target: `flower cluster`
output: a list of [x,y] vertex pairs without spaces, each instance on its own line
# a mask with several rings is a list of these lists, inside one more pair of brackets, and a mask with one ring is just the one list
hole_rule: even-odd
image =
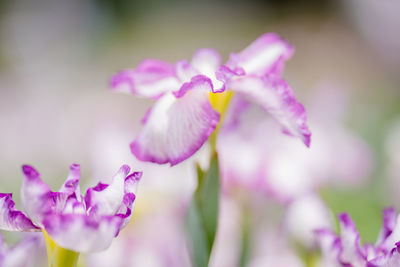
[[47,184],[42,181],[39,174],[33,167],[26,165],[22,168],[24,175],[21,191],[21,200],[25,213],[16,209],[11,194],[0,194],[0,229],[12,231],[43,231],[46,237],[47,233],[58,246],[78,252],[87,252],[100,251],[109,247],[114,237],[118,235],[119,231],[126,226],[132,215],[134,205],[136,188],[142,174],[141,172],[134,172],[129,175],[130,169],[127,165],[122,166],[113,178],[111,184],[99,183],[94,187],[89,188],[83,197],[80,192],[79,182],[81,174],[79,165],[72,164],[69,175],[59,191],[53,192]]
[[[211,49],[201,49],[194,54],[190,63],[185,60],[172,64],[160,60],[148,59],[141,62],[136,69],[122,71],[111,78],[111,89],[117,91],[126,91],[139,96],[155,99],[156,103],[146,114],[143,120],[145,126],[136,138],[131,144],[131,151],[138,159],[162,164],[167,163],[174,165],[186,159],[192,155],[204,144],[220,122],[231,97],[231,92],[235,93],[237,98],[253,102],[274,117],[282,125],[284,133],[298,137],[309,147],[311,134],[306,124],[306,115],[304,107],[295,99],[292,89],[281,77],[285,61],[289,59],[293,53],[294,48],[278,36],[274,34],[264,34],[257,39],[249,46],[237,54],[232,54],[227,62],[221,66],[221,57],[217,52]],[[244,101],[234,101],[239,104]]]
[[400,266],[400,217],[396,216],[396,212],[394,208],[388,208],[383,211],[383,224],[376,244],[360,244],[360,236],[356,228],[354,223],[348,214],[344,213],[339,215],[339,219],[341,232],[340,236],[327,229],[322,229],[316,230],[317,239],[322,251],[324,266],[333,266],[359,267],[363,266],[374,267],[391,267]]

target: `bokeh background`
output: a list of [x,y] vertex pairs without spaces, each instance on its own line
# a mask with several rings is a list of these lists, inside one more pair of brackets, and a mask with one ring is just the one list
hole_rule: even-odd
[[[353,217],[365,241],[374,242],[381,223],[381,208],[390,205],[398,207],[400,178],[400,18],[400,2],[393,0],[380,1],[374,0],[313,0],[301,1],[279,0],[218,0],[214,1],[108,0],[81,1],[25,0],[10,1],[2,0],[0,6],[0,192],[14,192],[18,205],[19,188],[22,180],[21,165],[27,163],[34,165],[42,174],[44,180],[57,189],[66,177],[70,163],[81,163],[85,185],[92,185],[99,180],[108,180],[123,162],[129,163],[135,169],[144,169],[145,173],[137,199],[138,218],[149,209],[163,210],[166,200],[189,199],[196,183],[190,162],[175,167],[156,167],[136,161],[129,152],[129,144],[141,127],[140,120],[152,102],[134,96],[112,93],[107,89],[110,76],[123,68],[132,68],[145,58],[158,58],[172,62],[182,59],[189,59],[196,49],[204,47],[215,48],[227,60],[229,53],[239,51],[264,32],[276,32],[296,47],[295,55],[286,65],[284,76],[291,85],[300,101],[313,112],[309,112],[310,119],[335,124],[352,133],[352,140],[363,143],[365,151],[354,156],[361,159],[350,161],[352,171],[362,170],[363,176],[356,182],[352,181],[353,172],[347,173],[348,181],[326,174],[333,182],[319,188],[319,194],[334,214],[347,210]],[[327,173],[346,164],[345,154],[347,143],[337,143],[323,153],[331,159]],[[335,142],[327,130],[325,138]],[[310,165],[321,164],[316,161]]]

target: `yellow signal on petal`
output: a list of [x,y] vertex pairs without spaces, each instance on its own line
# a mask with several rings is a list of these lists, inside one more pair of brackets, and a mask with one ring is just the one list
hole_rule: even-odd
[[221,93],[209,93],[209,99],[212,106],[216,111],[220,113],[220,121],[215,130],[211,135],[209,138],[211,146],[212,151],[216,151],[216,145],[217,135],[221,125],[222,121],[224,120],[226,111],[229,105],[230,100],[233,96],[233,92],[229,91],[225,91]]
[[221,114],[221,116],[224,116],[225,112],[227,109],[229,105],[230,99],[232,98],[233,94],[233,92],[229,91],[225,91],[221,93],[209,93],[209,96],[210,102],[213,108]]

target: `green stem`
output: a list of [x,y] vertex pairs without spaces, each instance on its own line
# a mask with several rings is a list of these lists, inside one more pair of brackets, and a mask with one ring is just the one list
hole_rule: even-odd
[[249,258],[250,246],[250,240],[251,228],[250,215],[248,211],[249,210],[243,209],[242,218],[242,223],[241,228],[242,233],[241,238],[241,248],[240,263],[239,267],[243,267],[247,266],[248,258]]
[[47,251],[48,263],[48,267],[76,267],[78,262],[79,254],[78,252],[72,251],[61,247],[56,244],[51,238],[45,230],[43,230],[43,234],[44,234]]

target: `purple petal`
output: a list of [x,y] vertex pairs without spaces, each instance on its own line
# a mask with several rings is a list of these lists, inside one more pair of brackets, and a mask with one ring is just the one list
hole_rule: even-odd
[[336,234],[329,230],[325,229],[319,229],[314,231],[316,235],[316,239],[321,249],[324,258],[328,258],[333,261],[339,260],[338,259],[338,258],[342,250],[342,244],[340,239]]
[[383,224],[377,241],[377,245],[384,243],[387,238],[391,235],[396,225],[396,210],[393,208],[388,208],[383,210]]
[[15,204],[12,198],[12,194],[8,194],[0,193],[0,229],[4,230],[13,231],[40,231],[40,229],[34,225],[30,219],[22,212],[16,209],[15,208]]
[[217,70],[215,76],[216,74],[216,79],[217,79],[225,84],[226,87],[230,87],[231,81],[236,77],[245,75],[245,71],[242,68],[238,67],[232,69],[224,65],[221,65]]
[[53,207],[51,205],[51,199],[55,197],[52,193],[49,186],[41,180],[40,175],[33,167],[26,165],[25,164],[22,168],[24,174],[24,178],[22,183],[21,192],[21,200],[23,209],[27,214],[34,224],[41,226],[41,222],[44,213],[50,212]]
[[130,170],[129,166],[123,165],[120,169],[114,176],[112,181],[110,185],[104,184],[99,183],[96,187],[90,188],[86,191],[85,201],[87,209],[89,213],[94,212],[99,215],[113,215],[117,212],[123,201],[124,195],[124,182]]
[[167,92],[173,91],[179,88],[180,83],[175,75],[175,70],[174,65],[158,60],[152,59],[148,59],[141,62],[135,70],[125,70],[120,72],[112,77],[110,83],[111,90],[129,92],[144,97],[156,98]]
[[217,51],[216,51],[212,49],[198,49],[194,54],[191,61],[191,65],[200,72],[200,73],[210,77],[213,76],[219,66],[220,66],[221,62],[221,58]]
[[216,79],[216,72],[221,63],[221,58],[217,51],[210,49],[201,49],[196,51],[191,60],[191,64],[199,73],[204,75],[210,78],[213,84],[213,88],[218,89],[215,91],[220,91],[225,89],[224,85],[221,81]]
[[274,33],[267,33],[258,38],[250,45],[239,53],[237,54],[232,54],[227,64],[231,68],[242,67],[248,75],[253,74],[260,75],[264,75],[275,70],[281,70],[283,62],[291,57],[294,52],[294,48],[289,44]]
[[213,85],[211,79],[203,75],[196,75],[191,78],[190,82],[186,82],[182,85],[178,91],[173,92],[174,96],[178,98],[180,98],[184,96],[188,91],[194,90],[203,91],[207,93],[211,91],[212,91]]
[[61,192],[69,194],[75,194],[75,197],[79,200],[81,200],[80,190],[79,183],[81,175],[80,169],[80,165],[76,164],[72,164],[70,167],[70,172],[67,178],[67,179],[62,186],[59,192]]
[[266,111],[270,113],[283,127],[284,132],[286,133],[300,138],[306,146],[310,145],[311,134],[306,123],[307,117],[306,112],[302,104],[297,101],[291,88],[284,80],[276,76],[271,75],[260,78],[261,77],[248,76],[236,79],[231,83],[230,88],[262,107]]
[[[41,180],[40,175],[33,167],[24,164],[23,168],[24,177],[21,189],[21,200],[24,210],[35,225],[42,227],[42,220],[45,215],[51,213],[55,212],[59,213],[64,211],[67,201],[71,197],[77,199],[74,193],[72,196],[70,192],[52,192],[49,186]],[[73,170],[71,175],[76,178],[76,170]],[[73,168],[77,167],[73,165]]]
[[339,220],[341,232],[341,240],[343,248],[342,252],[340,256],[340,260],[344,263],[348,263],[357,266],[361,266],[365,265],[366,261],[366,256],[362,251],[360,245],[360,237],[354,223],[350,217],[347,213],[343,213],[339,215]]
[[206,141],[208,137],[214,130],[219,121],[219,114],[212,107],[209,101],[208,94],[212,89],[211,81],[207,77],[199,75],[194,77],[189,83],[185,83],[175,94],[166,94],[155,103],[144,127],[138,136],[131,145],[131,152],[140,160],[153,162],[161,164],[168,163],[174,165],[186,159],[195,153]]
[[223,126],[223,131],[231,132],[229,131],[234,130],[240,125],[240,118],[241,114],[243,114],[251,107],[251,103],[242,97],[238,96],[234,96],[229,105],[230,106],[227,111],[225,115]]
[[101,251],[107,249],[118,232],[121,225],[121,219],[116,216],[101,216],[97,217],[80,214],[53,214],[45,217],[43,222],[45,229],[51,237],[59,246],[75,251],[84,253]]
[[188,82],[192,79],[191,78],[195,76],[201,74],[186,60],[179,60],[175,65],[175,73],[177,77],[181,82],[181,83]]
[[374,245],[372,244],[366,244],[362,247],[363,251],[364,255],[365,255],[367,260],[375,259],[376,258],[382,255],[383,255],[384,252],[380,249]]
[[392,250],[388,253],[375,258],[368,262],[367,267],[396,267],[400,266],[400,253],[399,241]]
[[125,178],[124,187],[124,195],[123,202],[119,209],[116,215],[123,219],[122,226],[121,224],[121,229],[125,227],[129,222],[133,214],[134,204],[134,202],[136,198],[136,193],[138,184],[142,176],[142,172],[134,172]]
[[[400,216],[397,216],[396,220],[394,224],[395,225],[392,229],[392,231],[384,240],[383,238],[382,242],[378,243],[380,249],[381,249],[388,252],[389,251],[395,246],[396,242],[400,241]],[[389,213],[385,214],[386,215],[389,217],[394,216],[389,210]],[[391,218],[387,220],[391,223],[390,221],[394,219]],[[381,241],[381,240],[379,240],[377,241]]]

